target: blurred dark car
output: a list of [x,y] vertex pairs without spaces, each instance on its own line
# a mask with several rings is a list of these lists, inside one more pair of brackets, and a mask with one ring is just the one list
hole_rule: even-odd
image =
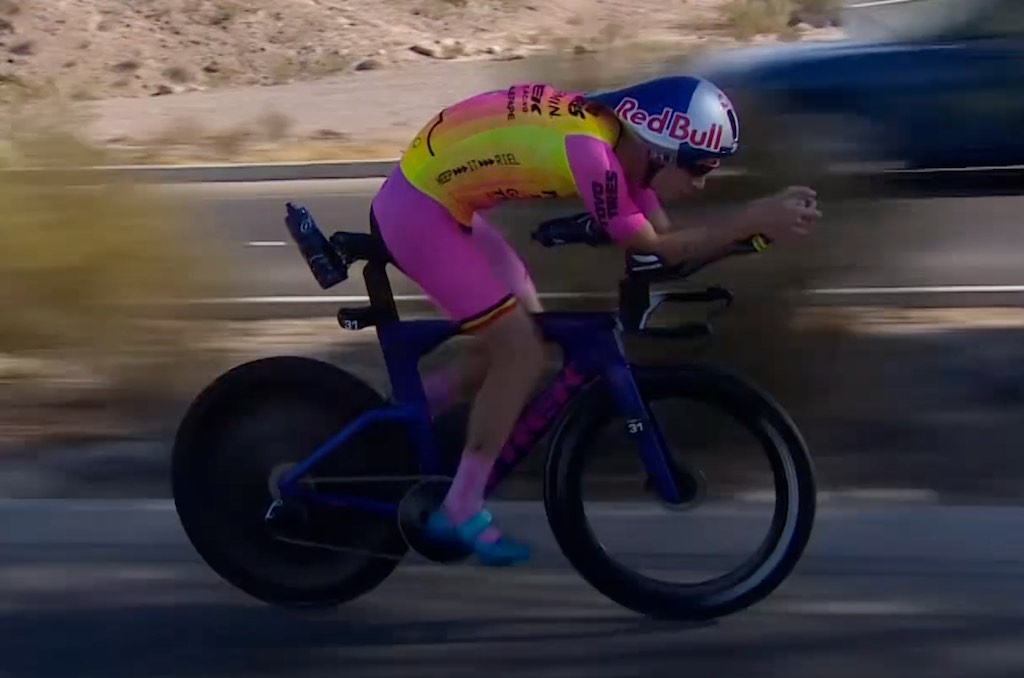
[[[1024,0],[889,0],[846,7],[842,20],[850,39],[725,50],[697,58],[688,69],[711,79],[732,97],[741,117],[741,153],[731,165],[786,175],[816,171],[845,172],[845,165],[920,168],[1024,165]],[[870,20],[855,13],[870,9],[878,13]]]

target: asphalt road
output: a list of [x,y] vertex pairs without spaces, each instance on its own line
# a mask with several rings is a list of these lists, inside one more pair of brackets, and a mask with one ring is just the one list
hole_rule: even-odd
[[[0,505],[0,586],[2,590],[0,676],[71,677],[383,676],[560,676],[784,676],[788,678],[916,676],[995,678],[1019,675],[1024,668],[1024,543],[1013,537],[1024,516],[1020,509],[844,504],[822,505],[816,532],[802,565],[774,596],[753,609],[705,626],[646,621],[603,599],[566,567],[535,507],[499,504],[495,511],[510,529],[533,539],[539,556],[528,568],[498,572],[409,562],[375,592],[338,610],[308,614],[279,611],[255,603],[217,579],[193,554],[167,504],[10,502]],[[602,508],[610,535],[621,539],[642,564],[680,572],[694,563],[692,542],[672,537],[665,518],[612,505]],[[744,513],[729,507],[708,518],[703,532],[716,537],[709,553],[723,555],[750,524]]]
[[[815,236],[791,255],[816,268],[811,294],[816,301],[847,304],[874,303],[918,303],[926,297],[943,305],[973,305],[994,300],[1019,304],[1024,287],[1019,248],[1021,197],[952,198],[830,204],[823,195],[826,217]],[[308,206],[325,232],[338,229],[366,231],[369,203],[381,179],[166,186],[162,188],[191,201],[199,216],[188,228],[205,243],[218,243],[239,279],[238,295],[251,302],[272,302],[280,308],[321,299],[336,303],[337,298],[362,297],[366,292],[358,275],[325,293],[316,285],[297,251],[287,240],[283,223],[284,203],[292,199]],[[528,261],[541,291],[555,302],[578,293],[601,296],[613,291],[622,263],[615,251],[581,247],[547,251],[528,241],[531,225],[546,217],[579,210],[579,203],[567,202],[556,206],[520,205],[498,211],[493,217]],[[749,258],[716,266],[711,276],[716,279],[757,281],[764,270],[785,265],[778,254],[755,261]],[[419,295],[420,291],[399,273],[392,272],[395,295]],[[680,206],[672,211],[685,214]]]

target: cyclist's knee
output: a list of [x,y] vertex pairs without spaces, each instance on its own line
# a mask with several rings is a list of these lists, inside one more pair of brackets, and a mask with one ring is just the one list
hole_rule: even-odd
[[521,284],[516,288],[516,296],[521,307],[526,311],[534,314],[543,312],[543,306],[531,279],[527,276]]
[[543,369],[544,347],[542,339],[535,322],[528,312],[520,306],[511,312],[496,320],[477,333],[487,355],[490,368],[499,365],[514,365],[532,378]]

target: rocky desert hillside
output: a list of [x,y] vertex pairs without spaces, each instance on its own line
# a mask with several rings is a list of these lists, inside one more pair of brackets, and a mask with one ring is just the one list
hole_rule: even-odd
[[228,86],[269,85],[354,71],[396,68],[412,62],[436,59],[515,59],[536,50],[555,49],[589,52],[615,43],[674,40],[697,43],[749,38],[762,31],[793,39],[806,29],[827,27],[827,16],[821,9],[829,0],[0,0],[0,97],[8,99],[19,94],[42,95],[57,93],[76,100],[145,96]]

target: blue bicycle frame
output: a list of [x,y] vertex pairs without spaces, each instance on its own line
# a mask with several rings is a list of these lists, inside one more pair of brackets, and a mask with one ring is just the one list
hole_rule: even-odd
[[[549,312],[536,315],[544,338],[561,346],[565,357],[561,368],[550,383],[528,403],[501,452],[488,483],[485,494],[490,495],[518,464],[536,445],[580,390],[594,379],[605,378],[619,411],[625,416],[627,432],[639,446],[639,453],[655,489],[668,501],[678,501],[677,490],[667,464],[667,450],[656,426],[650,418],[623,352],[613,313],[585,312]],[[298,482],[322,460],[342,449],[347,441],[366,427],[383,422],[400,423],[409,428],[420,470],[425,475],[445,474],[433,429],[418,367],[421,357],[458,333],[458,325],[444,320],[385,321],[376,327],[392,386],[393,403],[366,413],[355,419],[282,477],[280,487],[282,497],[301,497],[334,506],[388,513],[397,512],[397,503],[314,491],[300,486]]]
[[[563,365],[551,382],[529,401],[500,454],[485,491],[490,495],[558,420],[568,404],[589,383],[603,378],[620,413],[624,416],[628,435],[639,447],[639,455],[655,490],[669,503],[680,500],[668,462],[668,449],[642,398],[624,354],[617,312],[547,312],[535,315],[544,339],[559,345],[563,351]],[[348,440],[366,427],[385,422],[408,426],[421,474],[438,476],[446,473],[435,436],[418,367],[421,358],[458,333],[458,324],[447,320],[399,320],[389,280],[385,272],[386,260],[368,260],[363,272],[371,306],[339,311],[339,324],[350,330],[375,326],[392,388],[392,403],[359,416],[280,478],[281,498],[298,497],[329,505],[392,514],[398,511],[398,502],[375,501],[369,498],[317,492],[299,484],[300,479],[314,469],[319,462],[342,449]]]

